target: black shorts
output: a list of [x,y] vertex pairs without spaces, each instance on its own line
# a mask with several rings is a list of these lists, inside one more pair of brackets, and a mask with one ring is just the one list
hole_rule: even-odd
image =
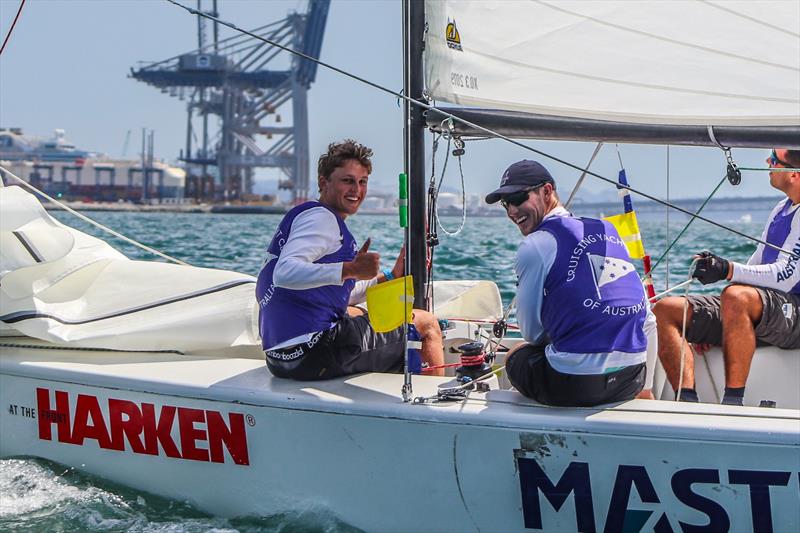
[[[800,296],[793,294],[766,288],[754,287],[760,295],[763,306],[762,318],[755,327],[756,338],[759,345],[771,345],[785,349],[800,349]],[[688,299],[692,310],[692,316],[686,328],[686,338],[688,342],[721,346],[723,331],[720,312],[720,295],[689,295]]]
[[506,371],[511,384],[522,394],[543,404],[558,406],[591,406],[633,399],[643,388],[646,372],[644,363],[630,366],[614,372],[596,375],[578,375],[562,373],[552,368],[545,354],[545,345],[533,345],[529,344],[514,352],[506,361]]
[[404,364],[404,356],[403,327],[386,333],[377,333],[369,323],[368,314],[355,317],[346,316],[328,330],[318,333],[307,342],[294,346],[266,352],[267,365],[272,374],[278,377],[300,380],[320,380],[364,372],[402,372]]

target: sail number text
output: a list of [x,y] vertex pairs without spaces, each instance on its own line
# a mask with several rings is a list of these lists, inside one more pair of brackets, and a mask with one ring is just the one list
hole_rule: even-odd
[[477,76],[473,76],[468,74],[455,73],[451,73],[451,84],[455,87],[464,88],[474,90],[478,90],[478,80]]

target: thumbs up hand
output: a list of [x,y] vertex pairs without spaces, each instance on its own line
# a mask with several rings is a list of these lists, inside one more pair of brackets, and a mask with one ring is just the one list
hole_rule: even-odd
[[353,261],[343,263],[342,268],[342,280],[352,279],[361,280],[368,280],[377,276],[379,271],[380,261],[380,257],[378,253],[368,252],[369,247],[372,239],[368,238],[357,253]]
[[392,269],[392,274],[394,278],[398,278],[404,276],[405,268],[406,248],[404,244],[400,249],[398,256]]

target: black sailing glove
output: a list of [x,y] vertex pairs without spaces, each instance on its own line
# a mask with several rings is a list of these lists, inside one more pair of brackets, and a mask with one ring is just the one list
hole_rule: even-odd
[[698,254],[698,260],[694,271],[692,277],[698,280],[704,285],[714,283],[718,281],[727,279],[730,267],[729,261],[708,251],[704,251]]

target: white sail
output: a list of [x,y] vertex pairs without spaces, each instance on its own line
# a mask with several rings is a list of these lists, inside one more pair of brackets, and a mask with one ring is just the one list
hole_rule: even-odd
[[425,82],[428,93],[436,100],[479,107],[520,111],[555,116],[655,124],[713,125],[800,125],[800,1],[723,2],[702,0],[638,1],[498,1],[426,0]]
[[15,186],[0,188],[0,246],[0,334],[29,336],[63,346],[152,351],[164,350],[198,353],[214,350],[219,353],[236,346],[239,356],[244,351],[262,357],[257,332],[253,277],[235,272],[153,262],[131,260],[101,240],[59,223],[47,214],[34,196]]

